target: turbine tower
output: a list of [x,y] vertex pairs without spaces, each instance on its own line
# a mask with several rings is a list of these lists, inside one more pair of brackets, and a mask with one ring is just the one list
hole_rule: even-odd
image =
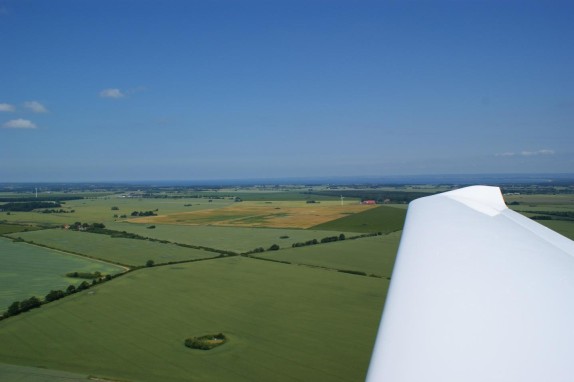
[[344,197],[342,195],[340,196],[341,202],[341,206],[345,205],[344,204],[343,199],[344,201]]

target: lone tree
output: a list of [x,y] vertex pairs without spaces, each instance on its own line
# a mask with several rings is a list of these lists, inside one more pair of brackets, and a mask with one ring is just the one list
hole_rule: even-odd
[[153,267],[154,265],[154,261],[150,259],[151,260],[147,260],[146,265],[146,267]]

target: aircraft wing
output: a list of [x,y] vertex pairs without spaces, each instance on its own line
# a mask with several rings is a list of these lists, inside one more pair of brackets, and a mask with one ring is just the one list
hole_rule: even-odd
[[388,295],[367,377],[368,382],[407,382],[574,381],[574,242],[539,224],[507,208],[498,187],[474,186],[415,200],[410,204]]

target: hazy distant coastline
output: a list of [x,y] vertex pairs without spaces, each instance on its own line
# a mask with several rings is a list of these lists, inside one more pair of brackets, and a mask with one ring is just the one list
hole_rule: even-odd
[[327,184],[340,185],[363,184],[361,185],[376,184],[400,185],[405,184],[414,185],[421,184],[436,185],[440,184],[459,185],[482,184],[494,185],[511,184],[569,184],[574,183],[574,173],[565,173],[549,174],[534,173],[530,174],[451,174],[417,175],[364,176],[318,177],[289,177],[267,178],[221,179],[175,180],[130,180],[122,181],[118,180],[110,181],[103,180],[70,182],[0,182],[0,186],[5,187],[24,185],[74,184],[95,185],[119,185],[166,186],[221,186],[272,185],[322,185]]

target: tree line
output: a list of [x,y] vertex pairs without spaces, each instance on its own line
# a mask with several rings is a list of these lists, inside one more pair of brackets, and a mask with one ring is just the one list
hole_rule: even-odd
[[28,311],[32,309],[41,307],[43,304],[58,300],[69,295],[88,289],[92,286],[105,281],[111,280],[114,277],[110,275],[106,275],[105,277],[93,280],[91,284],[86,281],[84,281],[77,286],[71,284],[64,290],[51,290],[44,298],[44,302],[35,296],[19,301],[15,301],[11,303],[6,311],[0,318],[1,319],[7,318],[13,316],[15,316]]
[[0,206],[0,210],[14,212],[27,212],[42,208],[49,209],[58,208],[62,206],[59,202],[51,201],[30,201],[28,202],[12,202],[6,203]]

